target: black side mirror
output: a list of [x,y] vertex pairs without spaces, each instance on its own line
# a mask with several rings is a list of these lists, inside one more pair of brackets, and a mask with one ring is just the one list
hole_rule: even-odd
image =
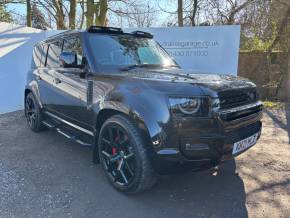
[[80,68],[80,65],[77,64],[77,57],[76,53],[72,52],[62,52],[60,55],[59,59],[60,63],[60,67],[67,68]]

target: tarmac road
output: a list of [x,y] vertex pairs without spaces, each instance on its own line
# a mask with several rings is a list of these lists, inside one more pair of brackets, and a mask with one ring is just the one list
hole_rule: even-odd
[[[203,172],[160,177],[157,185],[151,190],[139,195],[125,195],[116,191],[107,181],[99,165],[94,165],[91,161],[91,150],[65,138],[54,131],[45,131],[37,134],[28,129],[22,111],[0,115],[0,217],[54,217],[58,218],[65,217],[132,217],[136,218],[149,217],[259,217],[290,217],[290,169],[289,165],[290,149],[287,132],[281,129],[279,138],[282,144],[273,156],[268,148],[274,144],[270,138],[262,138],[259,143],[245,154],[238,157],[236,161],[230,161],[222,165],[217,172],[211,170]],[[279,129],[270,117],[265,117],[268,128]],[[274,134],[269,130],[267,134]],[[277,138],[275,144],[280,143]]]

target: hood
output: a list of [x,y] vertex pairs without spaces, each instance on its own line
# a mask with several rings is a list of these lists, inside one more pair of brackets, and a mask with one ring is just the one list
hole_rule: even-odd
[[137,70],[131,71],[124,73],[130,75],[130,77],[142,79],[146,80],[161,81],[175,83],[186,83],[190,84],[199,85],[203,90],[205,92],[213,91],[218,92],[228,90],[236,89],[251,88],[256,87],[254,83],[253,83],[247,79],[236,76],[229,75],[207,74],[202,74],[191,71],[183,70],[179,69],[153,70],[145,70]]

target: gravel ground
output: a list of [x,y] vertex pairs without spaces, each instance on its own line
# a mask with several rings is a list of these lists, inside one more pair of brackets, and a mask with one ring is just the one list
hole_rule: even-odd
[[159,182],[153,189],[143,194],[132,196],[126,196],[116,191],[108,184],[99,166],[91,163],[91,150],[67,139],[53,131],[47,131],[37,134],[30,131],[27,126],[22,111],[0,115],[0,217],[78,217],[147,217],[286,217],[290,217],[290,146],[289,142],[290,120],[290,111],[283,108],[278,110],[265,110],[264,125],[262,136],[258,144],[245,153],[237,157],[235,161],[230,161],[220,166],[218,171],[209,170],[204,172],[159,177]]

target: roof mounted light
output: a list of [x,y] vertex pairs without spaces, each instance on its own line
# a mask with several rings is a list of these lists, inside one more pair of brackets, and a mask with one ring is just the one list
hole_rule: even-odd
[[153,37],[154,36],[150,33],[142,31],[137,31],[139,30],[135,31],[134,31],[130,33],[136,36],[147,38],[148,38],[152,39]]
[[91,26],[87,28],[87,31],[90,33],[105,33],[122,34],[123,32],[124,31],[120,28],[112,27],[96,26]]

